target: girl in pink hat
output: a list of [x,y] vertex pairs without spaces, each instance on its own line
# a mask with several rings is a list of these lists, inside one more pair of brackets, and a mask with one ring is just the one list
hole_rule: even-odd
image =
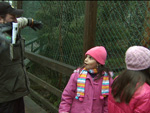
[[70,79],[63,92],[61,102],[59,108],[59,113],[108,113],[107,101],[109,92],[109,88],[113,81],[113,80],[110,75],[113,73],[111,71],[110,73],[106,67],[105,69],[105,63],[107,55],[106,49],[102,46],[97,46],[93,48],[92,48],[85,53],[86,58],[85,58],[84,62],[84,66],[75,70],[73,74],[71,75]]
[[150,113],[150,50],[142,46],[131,46],[126,52],[125,58],[126,66],[127,70],[126,68],[114,81],[112,85],[112,89],[110,90],[110,94],[108,100],[108,107],[109,113]]

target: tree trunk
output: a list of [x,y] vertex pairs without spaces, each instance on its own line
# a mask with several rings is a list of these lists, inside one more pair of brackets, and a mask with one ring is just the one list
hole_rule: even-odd
[[97,1],[86,1],[85,17],[84,33],[83,52],[83,57],[84,59],[84,55],[87,50],[91,48],[95,45],[95,41],[96,25],[97,9]]
[[22,9],[22,1],[20,0],[21,1],[17,1],[17,9]]

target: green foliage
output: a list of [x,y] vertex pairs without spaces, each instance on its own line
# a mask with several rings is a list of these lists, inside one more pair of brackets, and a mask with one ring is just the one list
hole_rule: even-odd
[[[40,8],[36,14],[36,15],[39,21],[40,19],[44,24],[44,25],[43,29],[39,32],[40,36],[39,38],[41,41],[40,40],[41,49],[40,54],[51,58],[60,61],[73,65],[78,66],[81,61],[80,59],[82,58],[82,48],[83,42],[82,42],[84,26],[84,12],[76,10],[78,5],[80,8],[84,8],[84,5],[80,5],[85,3],[83,2],[79,2],[75,1],[70,2],[66,1],[59,2],[53,1],[54,2],[48,1],[40,1],[41,9]],[[72,60],[72,59],[80,58],[78,62]]]
[[144,27],[143,29],[144,17],[144,13],[146,10],[146,6],[145,2],[129,1],[104,1],[102,2],[98,2],[98,6],[97,21],[96,42],[96,45],[101,45],[105,46],[108,52],[108,59],[107,63],[112,69],[115,68],[119,68],[122,66],[120,65],[125,66],[124,63],[124,58],[125,52],[128,47],[132,45],[140,45],[141,40],[143,37],[143,33]]

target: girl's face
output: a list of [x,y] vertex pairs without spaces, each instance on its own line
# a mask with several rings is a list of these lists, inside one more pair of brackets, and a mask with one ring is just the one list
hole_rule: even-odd
[[86,69],[93,69],[98,67],[98,64],[94,58],[89,55],[87,55],[84,61],[84,65]]

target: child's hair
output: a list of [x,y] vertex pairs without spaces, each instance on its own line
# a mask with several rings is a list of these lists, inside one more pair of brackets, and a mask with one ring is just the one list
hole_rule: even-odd
[[110,72],[109,68],[104,65],[100,65],[99,63],[98,68],[98,75],[97,79],[101,78],[103,76],[103,72],[106,72],[109,76],[110,78]]
[[[102,77],[103,76],[103,72],[105,72],[110,76],[108,77],[112,76],[110,74],[110,69],[104,65],[102,65],[98,63],[98,74],[97,72],[98,75],[96,79],[98,79]],[[83,64],[80,69],[79,72],[81,72],[84,67],[84,64]]]
[[111,92],[113,96],[117,103],[118,102],[124,102],[128,104],[130,101],[133,95],[137,89],[145,83],[149,84],[150,86],[150,50],[142,46],[132,46],[127,50],[125,60],[127,69],[122,72],[114,81],[112,85],[112,92]]
[[118,79],[115,79],[112,85],[112,94],[117,102],[124,102],[129,103],[135,91],[142,85],[146,82],[147,83],[150,85],[150,73],[148,73],[149,69],[142,70],[138,71],[128,70],[127,69],[123,71],[117,78]]

